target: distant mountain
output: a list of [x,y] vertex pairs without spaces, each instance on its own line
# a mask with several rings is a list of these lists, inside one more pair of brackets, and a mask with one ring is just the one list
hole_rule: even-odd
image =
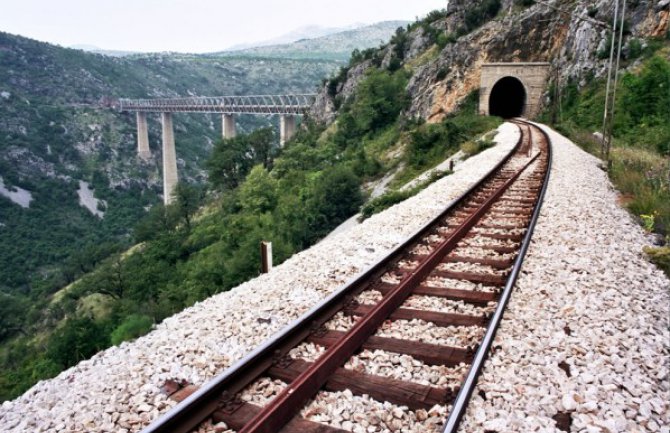
[[239,50],[229,50],[214,54],[224,56],[261,57],[274,58],[309,59],[326,59],[344,61],[348,60],[351,53],[355,48],[360,50],[372,47],[376,47],[388,41],[398,27],[404,27],[410,22],[406,21],[386,21],[349,30],[332,33],[317,37],[300,39],[290,43],[261,46]]
[[363,23],[357,23],[352,25],[343,27],[325,27],[313,25],[301,27],[290,32],[284,34],[275,38],[263,41],[239,44],[230,47],[225,51],[235,51],[253,48],[268,46],[288,44],[305,39],[312,39],[351,30],[356,30],[367,25]]
[[99,47],[93,45],[85,44],[76,44],[78,45],[73,45],[68,48],[99,54],[115,57],[121,57],[135,54],[139,53],[133,51],[111,50],[103,49]]

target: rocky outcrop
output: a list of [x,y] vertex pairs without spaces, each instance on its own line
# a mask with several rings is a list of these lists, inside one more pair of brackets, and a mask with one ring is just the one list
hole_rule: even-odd
[[335,101],[335,97],[342,101],[352,96],[367,70],[373,65],[371,60],[366,60],[348,69],[346,73],[346,78],[336,86],[336,96],[332,95],[328,84],[322,87],[321,91],[317,95],[316,101],[312,106],[308,113],[310,118],[320,123],[331,123],[335,118],[336,114]]
[[[571,79],[583,85],[587,76],[603,76],[607,61],[597,54],[605,48],[609,35],[609,24],[613,15],[613,4],[610,0],[580,1],[576,4],[562,0],[553,4],[539,3],[523,9],[512,0],[501,1],[500,10],[495,18],[473,31],[444,46],[436,57],[414,68],[407,90],[412,103],[405,114],[410,117],[420,117],[432,122],[439,121],[452,110],[471,92],[479,87],[480,65],[486,62],[544,61],[552,63],[552,80],[556,79],[557,71],[561,86]],[[628,7],[626,14],[629,32],[627,39],[657,37],[667,34],[670,0],[642,1]],[[452,36],[461,29],[469,11],[483,3],[457,0],[450,2],[448,14],[427,25]],[[404,60],[406,66],[433,45],[422,25],[410,31]],[[359,78],[340,85],[348,97]],[[386,60],[393,45],[384,48],[381,57]]]

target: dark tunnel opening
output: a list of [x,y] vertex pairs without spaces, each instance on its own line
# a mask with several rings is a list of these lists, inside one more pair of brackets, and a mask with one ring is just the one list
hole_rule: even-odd
[[526,100],[526,93],[522,83],[516,78],[507,76],[501,79],[493,86],[489,99],[489,114],[493,116],[499,116],[503,118],[507,118],[518,117],[522,115]]

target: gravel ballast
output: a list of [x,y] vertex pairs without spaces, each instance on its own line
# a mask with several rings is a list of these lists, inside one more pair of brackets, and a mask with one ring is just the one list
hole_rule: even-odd
[[584,152],[568,140],[546,127],[554,146],[553,168],[547,193],[525,262],[493,345],[495,350],[486,364],[459,432],[557,432],[566,431],[596,433],[670,432],[670,390],[668,374],[669,351],[670,282],[661,271],[647,261],[642,250],[649,242],[639,225],[617,203],[618,196],[596,158]]
[[[554,165],[546,198],[524,266],[478,386],[461,428],[461,432],[558,432],[555,419],[570,420],[569,431],[600,432],[669,432],[668,331],[670,281],[643,257],[642,247],[648,243],[640,227],[616,203],[617,196],[596,160],[553,131]],[[295,256],[266,274],[225,293],[216,295],[164,321],[145,337],[109,349],[47,381],[40,382],[22,396],[0,406],[0,432],[136,432],[175,404],[160,393],[160,387],[168,378],[202,385],[361,271],[377,261],[477,181],[509,152],[518,139],[518,128],[508,123],[501,126],[496,146],[457,165],[455,173],[437,181],[416,196],[366,220],[363,224],[331,237]],[[318,419],[321,406],[328,406],[342,418],[341,426],[357,431],[397,431],[426,418],[439,431],[443,410],[408,412],[392,405],[342,393],[323,393],[302,413]],[[410,328],[417,338],[440,341],[457,338],[463,347],[471,343],[469,334],[456,330],[444,338],[434,326],[414,320]],[[404,374],[386,362],[392,354],[365,351],[349,363],[354,369],[364,357],[375,361],[368,367],[394,377]],[[417,365],[413,375],[439,381],[439,369]],[[266,381],[264,392],[271,394],[282,387],[281,382]],[[395,336],[396,328],[390,323],[382,332]],[[314,345],[298,349],[310,353],[320,350]],[[221,431],[211,427],[199,431]]]
[[133,342],[110,348],[46,381],[40,382],[16,400],[0,405],[0,432],[136,432],[175,404],[160,393],[160,387],[167,379],[184,380],[199,386],[222,371],[357,274],[376,262],[431,219],[488,172],[514,147],[520,135],[516,126],[507,123],[502,125],[496,138],[497,145],[459,164],[453,174],[435,182],[419,194],[379,214],[372,216],[362,224],[326,240],[294,256],[268,274],[263,275],[222,294],[216,295],[165,320],[151,333]]

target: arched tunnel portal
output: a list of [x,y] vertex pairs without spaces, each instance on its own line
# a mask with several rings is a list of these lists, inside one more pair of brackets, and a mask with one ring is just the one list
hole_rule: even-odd
[[538,115],[542,108],[542,97],[545,91],[550,68],[550,64],[545,62],[504,62],[500,63],[485,63],[481,65],[481,72],[479,98],[479,112],[483,115],[496,115],[507,118],[520,116],[531,119]]
[[499,116],[503,118],[509,118],[522,116],[523,115],[527,97],[526,91],[521,81],[515,77],[507,76],[497,81],[491,90],[489,101],[489,114],[493,116]]

